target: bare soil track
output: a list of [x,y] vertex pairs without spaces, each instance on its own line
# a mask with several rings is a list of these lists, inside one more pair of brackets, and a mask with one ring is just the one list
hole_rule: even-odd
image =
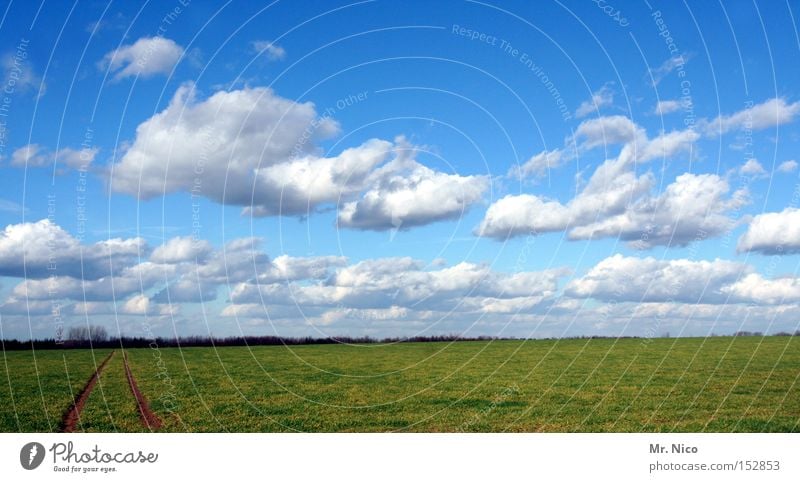
[[81,391],[77,395],[73,403],[65,413],[61,421],[60,431],[68,433],[75,432],[80,421],[80,414],[84,407],[103,370],[115,353],[113,350],[98,366]]
[[128,362],[127,354],[123,352],[123,357],[126,374],[131,391],[136,399],[140,414],[141,421],[148,429],[153,430],[159,429],[162,425],[162,421],[159,418],[150,408],[149,404],[145,396],[141,393],[130,369]]

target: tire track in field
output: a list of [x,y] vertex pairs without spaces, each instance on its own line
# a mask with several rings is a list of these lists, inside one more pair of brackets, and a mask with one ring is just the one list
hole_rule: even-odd
[[125,370],[129,385],[137,403],[139,409],[141,421],[144,426],[150,430],[158,429],[162,426],[162,422],[158,416],[152,411],[146,398],[140,391],[131,371],[128,362],[127,353],[123,353],[123,358]]
[[64,415],[61,422],[60,431],[67,433],[75,432],[80,421],[80,415],[87,401],[103,370],[115,353],[113,350],[97,367],[95,371],[81,391],[80,391],[71,405]]

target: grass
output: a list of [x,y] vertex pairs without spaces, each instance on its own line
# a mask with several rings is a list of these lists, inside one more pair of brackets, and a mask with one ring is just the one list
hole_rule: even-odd
[[82,430],[88,432],[134,432],[149,431],[139,422],[139,413],[137,404],[128,384],[125,372],[123,358],[117,349],[117,354],[113,357],[105,368],[80,417],[80,425]]
[[[283,346],[128,350],[130,366],[142,391],[168,431],[642,431],[800,432],[800,337],[721,337],[703,339],[512,341],[343,346],[339,345]],[[38,386],[15,374],[30,370],[30,352],[6,353],[15,394],[26,392],[24,411],[18,411],[22,430],[49,430],[45,420],[56,421],[71,399],[63,396],[64,359],[68,360],[71,377],[80,366],[85,369],[78,378],[78,389],[94,368],[89,350],[36,352],[40,370],[48,373],[42,384],[50,417],[42,417]],[[143,429],[124,374],[121,356],[114,356],[93,393],[82,418],[85,431],[139,431]],[[0,422],[1,431],[17,431],[14,414],[5,407]],[[0,389],[0,404],[7,408],[8,386]]]
[[0,427],[1,432],[42,432],[57,431],[63,415],[95,370],[111,350],[22,351],[10,351],[0,354]]

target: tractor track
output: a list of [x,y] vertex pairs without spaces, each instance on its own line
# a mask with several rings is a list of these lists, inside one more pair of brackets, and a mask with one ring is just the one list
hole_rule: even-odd
[[139,411],[142,424],[150,430],[157,430],[162,426],[162,422],[158,416],[152,411],[146,398],[139,389],[128,363],[127,353],[123,353],[123,358],[125,369],[127,379],[132,392],[136,400]]
[[67,433],[75,432],[80,421],[80,415],[87,401],[103,370],[115,353],[113,350],[97,367],[95,371],[89,379],[86,384],[77,395],[75,399],[63,416],[59,431]]

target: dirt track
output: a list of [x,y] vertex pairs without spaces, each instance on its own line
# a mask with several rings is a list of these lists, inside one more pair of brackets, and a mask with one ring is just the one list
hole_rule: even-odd
[[75,432],[76,428],[80,421],[80,414],[84,407],[103,370],[115,353],[113,350],[101,363],[96,369],[83,388],[76,397],[74,402],[65,413],[62,419],[60,430],[62,432]]
[[155,430],[161,427],[162,423],[158,416],[150,409],[148,401],[140,391],[131,371],[128,363],[127,354],[123,352],[123,357],[126,374],[131,391],[136,399],[139,410],[142,423],[150,430]]

